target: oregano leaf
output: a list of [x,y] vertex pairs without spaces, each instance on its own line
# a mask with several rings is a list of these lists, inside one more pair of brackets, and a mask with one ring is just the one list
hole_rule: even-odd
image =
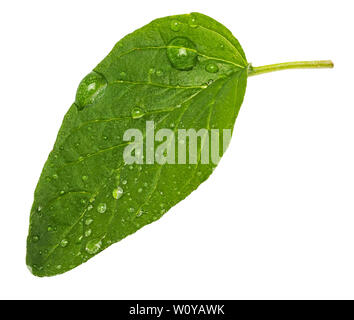
[[[198,187],[211,174],[219,159],[209,152],[203,153],[214,130],[231,133],[244,96],[248,76],[280,69],[291,68],[294,64],[259,67],[253,67],[249,64],[239,43],[229,30],[213,19],[198,13],[160,18],[121,39],[107,56],[79,84],[75,100],[65,116],[54,146],[45,164],[35,191],[27,243],[27,265],[35,276],[51,276],[65,272],[81,264],[109,246],[159,218]],[[175,134],[181,129],[187,132],[191,129],[202,133],[195,155],[188,149],[190,142],[185,145],[185,154],[173,148],[180,143],[175,136],[163,135],[167,132]],[[135,149],[136,142],[127,141],[126,132],[132,128],[142,133],[142,138],[146,143],[142,153]],[[328,67],[330,62],[303,62],[299,67]],[[225,140],[217,144],[218,156],[222,156],[227,146]],[[129,152],[137,160],[129,165],[124,159],[124,152]],[[159,150],[165,150],[159,160],[156,155]],[[183,163],[183,157],[195,160]]]

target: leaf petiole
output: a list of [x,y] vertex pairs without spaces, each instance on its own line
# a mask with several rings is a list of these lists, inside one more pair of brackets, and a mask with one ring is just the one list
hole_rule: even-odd
[[306,61],[288,62],[268,65],[256,67],[254,67],[250,64],[248,68],[248,76],[252,76],[261,74],[271,72],[290,69],[301,69],[324,68],[333,68],[334,66],[333,62],[330,60],[319,60],[317,61]]

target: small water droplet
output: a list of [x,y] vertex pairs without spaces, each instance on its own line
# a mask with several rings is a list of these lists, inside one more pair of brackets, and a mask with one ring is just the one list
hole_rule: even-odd
[[78,87],[76,94],[75,102],[77,106],[78,110],[82,110],[86,106],[94,103],[98,98],[102,96],[107,85],[106,79],[101,75],[93,71],[83,78]]
[[139,210],[138,214],[137,212],[137,217],[139,217],[145,212],[143,210]]
[[127,183],[127,180],[123,180],[122,183],[124,185],[128,184]]
[[60,246],[64,248],[68,245],[68,240],[64,239],[60,242]]
[[93,221],[93,219],[91,218],[87,218],[85,221],[85,225],[88,225],[86,226],[90,225]]
[[62,190],[60,191],[60,195],[62,195],[66,192],[63,190]]
[[141,193],[142,192],[142,188],[139,188],[138,191],[138,193]]
[[187,38],[183,37],[177,37],[172,40],[168,45],[167,52],[168,57],[173,67],[179,70],[190,70],[196,65],[197,61],[197,54],[195,48],[195,46],[193,42]]
[[189,19],[188,23],[191,28],[196,28],[198,27],[196,18],[192,16],[189,18]]
[[39,240],[39,236],[35,235],[32,237],[32,241],[34,242],[38,242]]
[[87,242],[85,249],[89,254],[93,254],[97,253],[100,249],[102,244],[101,240],[98,240],[94,239],[92,240]]
[[177,32],[181,29],[181,25],[182,26],[180,22],[176,20],[172,20],[170,26],[171,30]]
[[54,179],[58,179],[58,175],[57,174],[53,174],[52,177]]
[[89,229],[85,231],[85,237],[89,237],[91,235],[92,231],[93,230]]
[[121,72],[119,73],[121,74],[119,74],[121,78],[125,78],[126,77],[126,73],[123,71]]
[[59,270],[63,267],[61,265],[57,265],[56,268],[57,269]]
[[133,119],[137,119],[143,117],[145,113],[143,109],[139,107],[135,107],[134,109],[133,107],[131,114]]
[[163,75],[163,71],[162,70],[158,70],[156,73],[156,75],[160,77],[161,76]]
[[212,63],[208,63],[205,68],[206,71],[210,73],[215,73],[219,71],[219,69],[216,63],[210,62]]
[[107,208],[106,203],[100,203],[97,207],[97,212],[102,213],[104,213],[105,212]]
[[93,206],[91,205],[89,205],[87,209],[88,211],[92,210]]
[[130,209],[129,207],[129,212],[134,212],[135,210],[132,206]]
[[112,195],[114,199],[118,199],[122,197],[123,195],[123,189],[121,187],[117,187],[117,188],[113,190]]
[[49,232],[53,230],[54,229],[50,226],[48,226],[47,231]]

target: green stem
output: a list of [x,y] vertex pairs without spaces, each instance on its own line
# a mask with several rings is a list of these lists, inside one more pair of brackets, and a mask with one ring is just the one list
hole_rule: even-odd
[[252,76],[270,72],[283,70],[290,69],[299,69],[326,68],[333,68],[334,64],[331,60],[321,60],[317,61],[306,61],[290,62],[268,65],[258,67],[254,67],[251,65],[249,65],[248,74],[248,76]]

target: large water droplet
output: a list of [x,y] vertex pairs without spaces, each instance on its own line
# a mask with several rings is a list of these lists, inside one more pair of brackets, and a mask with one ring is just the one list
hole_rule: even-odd
[[107,85],[106,79],[101,75],[93,71],[83,78],[79,85],[76,93],[76,97],[75,102],[77,106],[78,110],[82,110],[86,106],[94,103],[98,98],[102,96]]
[[206,71],[210,73],[215,73],[219,71],[219,69],[217,65],[218,64],[216,64],[212,62],[210,63],[208,63],[205,68]]
[[97,210],[99,213],[103,213],[105,212],[107,208],[106,203],[100,203],[97,208]]
[[168,45],[167,52],[168,57],[173,67],[179,70],[190,70],[196,65],[197,61],[197,53],[195,49],[196,48],[193,42],[187,38],[183,37],[177,37],[171,41]]
[[137,119],[143,117],[145,113],[143,109],[139,107],[135,107],[134,109],[133,107],[131,114],[133,119]]
[[114,199],[118,199],[122,197],[123,195],[123,189],[121,187],[117,187],[117,188],[113,190],[112,195]]
[[85,250],[90,254],[94,254],[97,253],[100,249],[102,244],[101,240],[97,240],[95,239],[88,242],[87,242]]

